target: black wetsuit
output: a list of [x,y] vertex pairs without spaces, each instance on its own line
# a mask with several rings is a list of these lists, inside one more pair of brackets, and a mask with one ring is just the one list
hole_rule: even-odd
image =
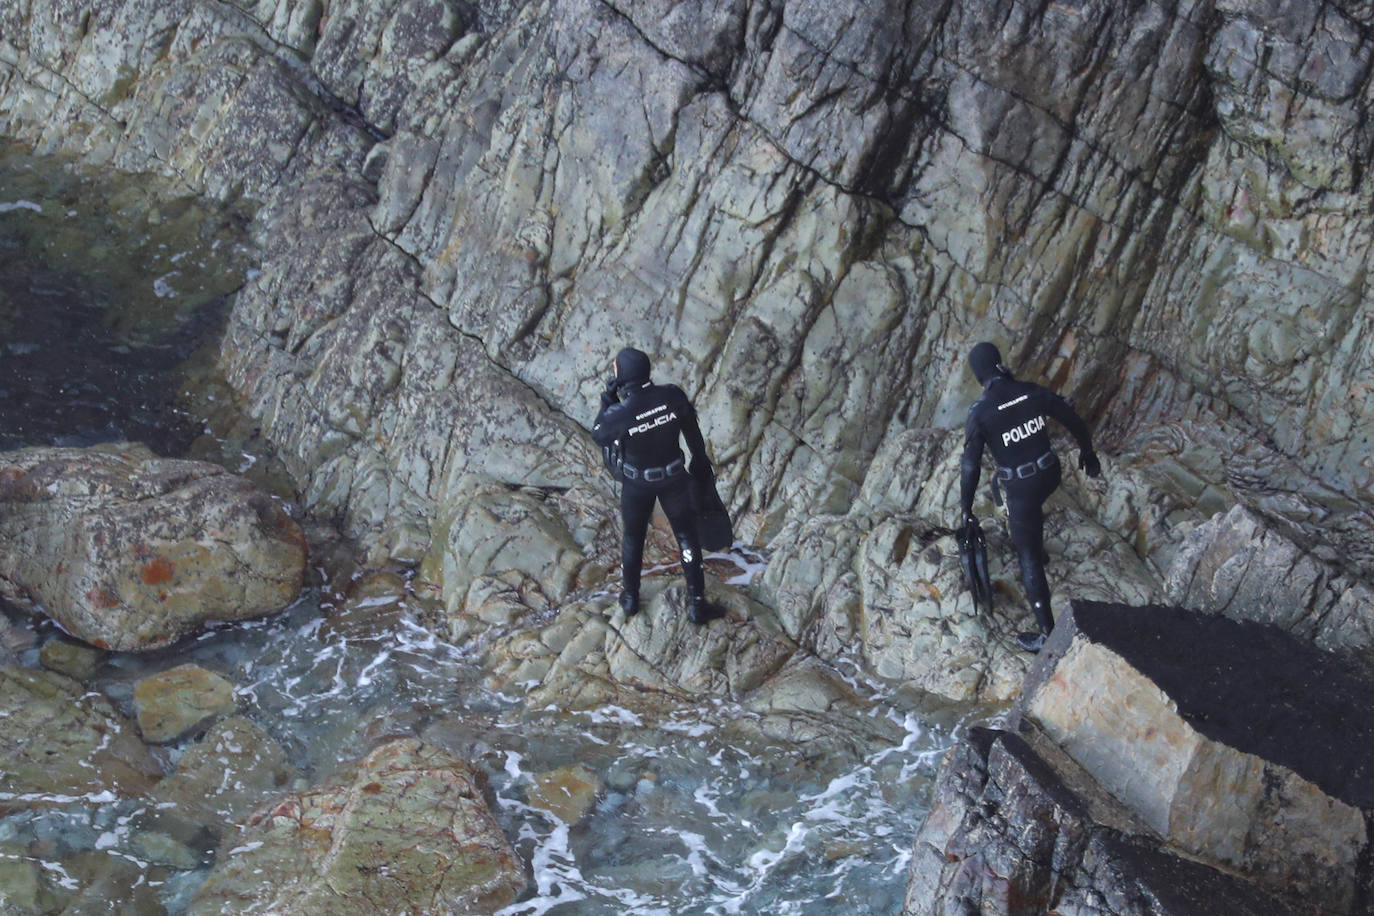
[[690,473],[710,477],[711,469],[696,413],[684,392],[676,386],[639,382],[619,388],[620,401],[603,405],[592,430],[593,440],[606,449],[618,449],[618,479],[622,479],[621,510],[623,524],[622,571],[624,592],[638,599],[643,546],[655,500],[661,504],[677,539],[689,596],[694,608],[705,600],[703,566],[688,487],[688,474],[679,443],[679,433],[685,438],[692,457]]
[[1041,385],[1016,380],[1009,375],[997,375],[987,382],[983,394],[969,409],[965,430],[966,440],[961,465],[961,506],[964,516],[969,518],[981,471],[981,459],[985,445],[991,452],[998,466],[998,481],[1005,493],[1011,534],[1018,556],[1023,585],[1042,632],[1048,633],[1054,624],[1050,612],[1050,591],[1046,580],[1043,532],[1043,503],[1061,482],[1062,471],[1058,457],[1054,453],[1046,426],[1046,418],[1054,418],[1071,432],[1095,469],[1097,462],[1086,423],[1065,399]]

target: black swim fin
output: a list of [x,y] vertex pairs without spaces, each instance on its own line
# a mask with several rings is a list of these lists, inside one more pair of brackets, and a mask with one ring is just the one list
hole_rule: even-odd
[[985,609],[990,613],[993,608],[993,592],[988,567],[986,541],[980,525],[976,520],[971,519],[956,531],[956,540],[959,548],[961,564],[965,575],[965,581],[973,595],[976,610]]

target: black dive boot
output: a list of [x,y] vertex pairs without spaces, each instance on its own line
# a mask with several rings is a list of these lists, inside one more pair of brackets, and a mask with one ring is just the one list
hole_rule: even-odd
[[627,619],[635,616],[640,610],[638,595],[626,591],[622,591],[619,596],[619,603]]
[[1047,602],[1032,601],[1032,609],[1039,628],[1037,632],[1023,632],[1018,634],[1017,640],[1023,650],[1033,653],[1038,653],[1053,628],[1054,624]]
[[701,595],[690,599],[691,612],[690,619],[693,624],[704,625],[715,619],[725,616],[724,608],[708,601]]

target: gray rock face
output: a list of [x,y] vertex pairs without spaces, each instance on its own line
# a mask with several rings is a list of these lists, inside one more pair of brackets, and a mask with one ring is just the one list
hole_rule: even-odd
[[[961,361],[973,340],[994,338],[1017,370],[1076,396],[1108,456],[1108,483],[1084,488],[1073,478],[1050,508],[1055,594],[1115,601],[1223,604],[1224,539],[1205,558],[1198,525],[1238,504],[1310,561],[1293,579],[1313,585],[1299,630],[1329,646],[1367,642],[1367,601],[1324,597],[1360,591],[1374,567],[1367,447],[1370,313],[1358,279],[1371,242],[1369,170],[1351,133],[1368,80],[1358,14],[1332,5],[1197,0],[1165,9],[1098,2],[1030,9],[1014,3],[840,7],[811,3],[624,4],[571,0],[466,5],[404,0],[330,5],[274,0],[249,5],[111,2],[84,22],[91,40],[69,41],[65,6],[44,0],[7,12],[0,65],[0,129],[120,167],[160,170],[211,196],[255,198],[264,269],[238,297],[221,355],[226,372],[318,511],[341,514],[375,561],[428,562],[438,603],[507,622],[595,579],[614,545],[614,526],[569,503],[518,510],[533,558],[511,561],[467,505],[474,473],[492,484],[578,492],[589,508],[611,493],[583,433],[607,356],[625,342],[641,346],[695,397],[743,537],[772,548],[775,570],[759,590],[791,637],[826,655],[855,646],[874,671],[953,697],[1010,698],[1025,664],[1006,642],[1021,620],[1015,569],[998,575],[1005,607],[989,621],[966,617],[944,533],[952,523],[957,427],[976,390]],[[1321,68],[1315,67],[1291,35],[1319,35]],[[512,565],[494,576],[479,558]]]
[[163,646],[201,627],[205,621],[244,619],[278,611],[297,597],[304,575],[306,544],[300,529],[279,504],[244,480],[207,463],[156,458],[142,446],[89,449],[29,449],[0,455],[0,573],[11,594],[37,603],[71,634],[99,648],[137,651]]
[[[321,502],[342,509],[379,549],[412,549],[415,539],[378,518],[434,518],[448,494],[433,484],[455,432],[483,425],[444,401],[450,387],[471,391],[492,416],[516,418],[505,436],[464,435],[457,444],[483,470],[515,483],[594,475],[579,455],[555,474],[525,448],[551,446],[588,417],[603,360],[621,343],[640,343],[697,397],[746,537],[770,541],[788,518],[850,510],[886,445],[914,430],[955,425],[974,390],[959,360],[974,339],[997,338],[1014,365],[1077,396],[1108,450],[1147,450],[1162,422],[1195,421],[1217,439],[1189,469],[1199,485],[1176,509],[1210,516],[1203,495],[1222,491],[1370,568],[1368,405],[1357,393],[1370,377],[1369,313],[1357,280],[1370,244],[1368,170],[1350,132],[1367,79],[1358,14],[1334,5],[1198,0],[1165,9],[1093,2],[1069,8],[915,3],[854,8],[805,3],[609,4],[578,0],[462,5],[415,2],[317,4],[279,0],[251,5],[111,2],[83,22],[90,41],[72,42],[66,8],[45,0],[6,12],[0,84],[0,125],[6,133],[128,168],[162,170],[213,196],[246,195],[271,204],[258,225],[264,238],[289,225],[237,309],[224,364]],[[1320,35],[1321,72],[1293,37]],[[349,220],[299,220],[351,200]],[[387,280],[320,284],[330,257],[337,276]]]
[[1239,506],[1200,525],[1187,537],[1171,567],[1165,584],[1168,600],[1230,617],[1273,624],[1326,648],[1367,649],[1374,641],[1369,611],[1374,607],[1374,592],[1364,583],[1312,553],[1299,547],[1253,512]]

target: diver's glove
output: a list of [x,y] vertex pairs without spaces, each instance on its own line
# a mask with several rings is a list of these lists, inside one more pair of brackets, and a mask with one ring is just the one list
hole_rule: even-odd
[[605,388],[601,394],[601,404],[603,408],[609,407],[618,401],[618,394],[617,396],[619,382],[618,378],[613,376],[607,380]]
[[715,477],[713,468],[709,461],[702,459],[694,459],[690,465],[689,472],[693,478],[702,483],[708,484],[713,483]]
[[1079,469],[1084,471],[1089,478],[1098,478],[1101,474],[1101,466],[1099,458],[1092,449],[1085,449],[1080,451],[1078,465]]

